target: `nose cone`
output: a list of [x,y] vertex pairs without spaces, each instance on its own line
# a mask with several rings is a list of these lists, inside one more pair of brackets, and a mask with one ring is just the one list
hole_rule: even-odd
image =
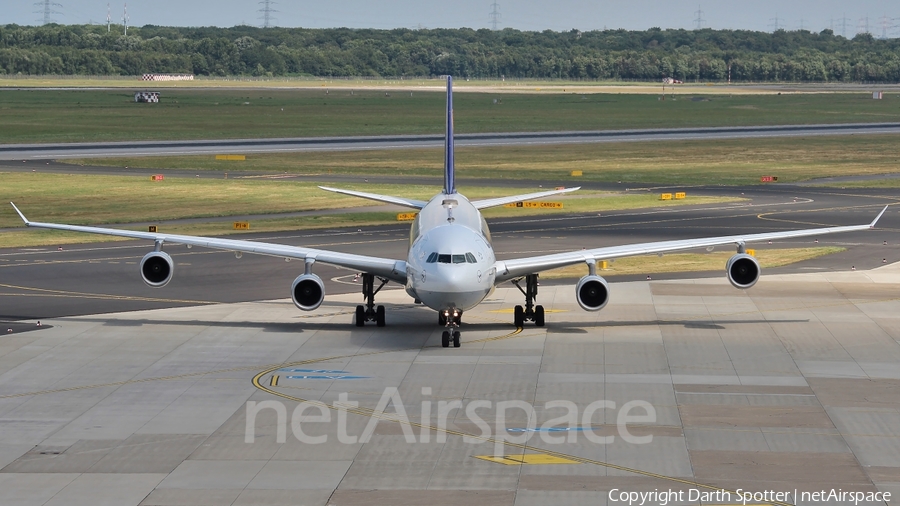
[[[485,282],[486,262],[472,263],[466,257],[467,253],[477,261],[480,255],[476,253],[475,233],[467,228],[455,226],[437,227],[430,231],[424,239],[429,248],[426,257],[432,253],[448,256],[449,263],[437,261],[423,264],[424,279],[420,278],[415,284],[416,295],[429,307],[439,310],[453,308],[467,310],[481,302],[490,290],[490,283]],[[455,254],[458,263],[453,262]]]
[[470,264],[430,264],[426,271],[426,287],[430,290],[436,291],[451,292],[467,290],[472,290],[478,283],[477,270]]

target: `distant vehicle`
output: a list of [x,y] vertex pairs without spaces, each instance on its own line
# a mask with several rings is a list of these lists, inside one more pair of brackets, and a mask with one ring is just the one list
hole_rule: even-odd
[[683,81],[674,79],[675,78],[665,77],[667,78],[663,78],[663,83],[664,85],[683,84]]
[[746,253],[745,243],[864,230],[873,227],[887,207],[869,224],[861,225],[633,244],[505,260],[496,260],[488,226],[479,210],[575,191],[580,188],[566,188],[514,196],[471,201],[456,191],[454,164],[452,78],[447,76],[444,189],[428,201],[423,201],[320,186],[325,190],[398,205],[419,210],[411,226],[409,251],[406,260],[376,257],[244,240],[210,238],[28,221],[19,209],[12,205],[27,226],[100,234],[155,241],[155,249],[144,256],[140,264],[140,273],[145,283],[152,287],[163,287],[172,279],[175,264],[162,247],[167,243],[234,251],[236,255],[250,253],[305,260],[305,272],[293,281],[290,294],[294,304],[303,311],[316,310],[324,300],[325,289],[321,278],[312,272],[316,261],[362,272],[362,289],[366,304],[357,306],[355,323],[359,327],[372,320],[380,327],[385,326],[385,307],[374,303],[375,295],[388,282],[402,283],[410,296],[438,312],[438,323],[446,328],[442,335],[442,346],[460,347],[459,328],[463,313],[481,303],[500,282],[512,281],[524,295],[526,305],[514,307],[514,324],[521,329],[526,321],[545,326],[544,306],[534,304],[538,291],[538,272],[585,263],[589,272],[577,282],[575,290],[578,304],[586,311],[597,311],[607,306],[610,291],[607,281],[596,273],[596,261],[623,257],[733,244],[738,252],[726,262],[726,277],[735,288],[751,288],[759,278],[761,269],[754,257]]

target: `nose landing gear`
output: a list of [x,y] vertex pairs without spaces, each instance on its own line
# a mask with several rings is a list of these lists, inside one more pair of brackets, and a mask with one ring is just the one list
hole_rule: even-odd
[[446,348],[449,347],[451,342],[455,348],[461,347],[460,338],[460,333],[458,329],[461,323],[462,311],[455,309],[451,310],[447,309],[439,312],[438,320],[440,325],[446,326],[448,329],[442,332],[442,347]]
[[457,330],[450,331],[442,331],[442,347],[446,348],[450,346],[452,340],[453,346],[457,348],[461,346],[460,339],[460,332]]
[[545,323],[544,309],[542,305],[533,305],[538,292],[538,274],[525,275],[526,286],[524,290],[519,283],[522,278],[516,279],[511,282],[525,295],[526,300],[526,304],[524,308],[518,305],[514,307],[514,323],[517,328],[523,328],[526,321],[533,321],[537,327],[543,327]]
[[367,321],[375,321],[378,327],[385,327],[385,310],[384,306],[380,305],[376,307],[374,304],[374,297],[388,281],[388,279],[378,278],[381,282],[380,286],[376,289],[374,287],[375,276],[371,274],[362,274],[362,291],[367,305],[358,305],[355,312],[356,318],[355,323],[357,327],[363,327]]

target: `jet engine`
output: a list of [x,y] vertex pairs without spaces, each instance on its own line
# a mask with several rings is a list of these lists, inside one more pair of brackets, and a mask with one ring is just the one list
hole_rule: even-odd
[[296,307],[305,311],[311,311],[317,309],[323,301],[324,297],[324,285],[320,277],[314,274],[304,274],[297,277],[293,282],[291,289],[291,298]]
[[576,293],[577,301],[581,308],[587,311],[598,311],[604,308],[609,300],[609,288],[605,279],[596,275],[588,275],[581,278],[576,286]]
[[172,278],[174,270],[174,265],[173,261],[169,255],[162,251],[154,251],[145,255],[140,263],[140,270],[143,281],[150,287],[159,288],[165,286]]
[[742,289],[747,289],[755,285],[760,276],[761,270],[760,266],[756,259],[752,256],[747,254],[736,254],[729,259],[726,264],[726,272],[728,280],[735,288]]

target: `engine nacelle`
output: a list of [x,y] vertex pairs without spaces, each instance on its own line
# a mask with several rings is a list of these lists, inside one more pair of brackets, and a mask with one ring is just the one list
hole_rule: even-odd
[[296,307],[305,311],[311,311],[316,309],[320,306],[324,299],[324,285],[320,277],[314,274],[304,274],[297,277],[294,281],[291,288],[291,298]]
[[729,259],[726,264],[726,272],[728,280],[735,288],[742,289],[747,289],[755,285],[760,276],[761,270],[760,266],[756,259],[752,256],[747,254],[736,254]]
[[150,287],[159,288],[165,286],[172,278],[174,271],[174,262],[168,254],[162,251],[154,251],[145,255],[140,263],[140,270],[143,281]]
[[581,308],[587,311],[598,311],[604,308],[607,304],[609,300],[609,288],[608,284],[604,278],[596,275],[588,275],[581,278],[576,286],[576,295],[577,301]]

